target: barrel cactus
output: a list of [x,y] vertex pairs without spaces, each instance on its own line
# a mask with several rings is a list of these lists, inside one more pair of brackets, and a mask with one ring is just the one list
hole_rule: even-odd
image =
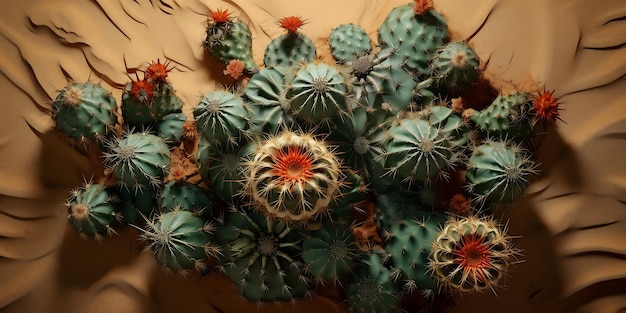
[[392,272],[383,264],[385,257],[385,251],[376,250],[371,253],[363,253],[361,257],[361,267],[353,276],[346,287],[346,292],[347,302],[350,308],[350,312],[357,313],[385,313],[400,312],[399,306],[402,299],[393,280]]
[[229,10],[218,10],[210,12],[209,21],[206,30],[206,37],[204,41],[205,50],[213,57],[222,63],[227,64],[233,60],[239,60],[243,62],[245,66],[245,70],[250,73],[254,73],[258,71],[258,67],[254,62],[252,55],[252,36],[249,28],[247,24],[231,17]]
[[525,139],[533,134],[533,123],[534,119],[533,112],[533,101],[529,94],[522,92],[517,92],[511,94],[498,96],[489,106],[482,110],[472,114],[470,118],[483,132],[489,136],[505,139],[514,139],[518,140]]
[[359,56],[368,54],[372,49],[372,43],[366,31],[361,27],[352,23],[345,23],[347,24],[342,24],[333,29],[330,34],[328,39],[332,55],[338,62],[343,63]]
[[66,203],[69,213],[69,220],[74,229],[86,238],[94,238],[99,241],[104,237],[116,233],[113,227],[120,223],[121,217],[116,205],[117,198],[111,190],[104,185],[98,184],[87,183],[72,191],[72,192]]
[[511,202],[520,198],[523,196],[531,178],[537,174],[537,164],[531,160],[528,153],[518,145],[513,144],[502,141],[488,141],[483,144],[475,148],[468,162],[466,174],[469,189],[475,196],[476,200],[480,203],[484,203]]
[[311,62],[316,55],[316,48],[314,42],[303,33],[298,30],[305,22],[299,16],[288,16],[278,21],[279,25],[288,32],[272,40],[266,48],[264,58],[264,66],[269,67],[285,66],[289,67],[299,63]]
[[182,100],[176,95],[172,85],[168,83],[156,83],[146,77],[140,79],[138,78],[126,84],[122,98],[121,104],[124,123],[128,126],[146,128],[163,119],[167,114],[175,112],[180,112],[183,106]]
[[165,183],[157,198],[159,210],[163,212],[179,210],[183,210],[196,213],[196,214],[210,217],[213,212],[213,201],[210,197],[209,191],[197,185],[190,184],[182,181],[172,181]]
[[287,129],[294,123],[293,112],[290,106],[290,102],[287,97],[288,86],[291,82],[292,78],[288,71],[283,68],[272,68],[264,68],[252,76],[245,89],[244,94],[249,101],[250,115],[250,132],[254,134],[260,135],[264,133],[275,133],[282,129]]
[[150,188],[155,189],[161,186],[163,178],[169,169],[170,163],[170,153],[169,148],[163,139],[155,135],[150,134],[146,132],[128,133],[120,137],[116,138],[107,142],[108,151],[104,155],[104,165],[110,169],[118,184],[124,188],[137,190],[144,188]]
[[224,143],[231,144],[235,144],[242,137],[242,131],[247,128],[250,113],[246,107],[242,98],[237,95],[227,91],[215,91],[206,93],[194,109],[193,114],[195,118],[198,132],[204,135],[204,137],[213,143],[220,144]]
[[475,83],[480,73],[480,61],[474,49],[466,43],[460,42],[450,42],[439,48],[432,57],[431,64],[433,75],[435,77],[440,88],[450,91],[458,91],[470,86]]
[[193,270],[202,271],[206,269],[205,259],[217,256],[220,250],[212,235],[215,229],[214,225],[207,222],[192,212],[180,210],[175,210],[163,213],[147,221],[146,229],[142,229],[141,239],[148,243],[146,249],[152,252],[156,260],[161,264],[169,271],[183,276],[189,274]]
[[446,222],[433,244],[431,254],[431,260],[429,264],[429,271],[442,289],[454,292],[480,292],[486,290],[494,291],[501,286],[511,267],[517,260],[520,250],[513,247],[511,238],[501,226],[490,217],[482,217],[471,216],[465,217],[452,218]]
[[266,301],[284,301],[306,296],[309,292],[309,288],[311,279],[307,275],[300,256],[303,236],[300,232],[281,221],[266,218],[263,214],[241,210],[236,210],[229,214],[217,233],[218,239],[225,247],[218,269],[225,273],[236,285],[239,293],[249,301],[255,302]]
[[310,219],[314,219],[324,212],[337,195],[342,181],[340,166],[338,159],[324,142],[316,139],[311,134],[300,134],[292,132],[284,132],[278,135],[273,136],[260,143],[245,166],[245,173],[244,192],[252,201],[258,209],[271,216],[292,222],[305,222]]
[[80,141],[101,142],[111,134],[115,132],[113,130],[117,120],[116,113],[117,107],[116,100],[109,91],[99,85],[89,82],[83,83],[71,83],[60,91],[51,106],[52,112],[56,127],[71,138],[77,139]]

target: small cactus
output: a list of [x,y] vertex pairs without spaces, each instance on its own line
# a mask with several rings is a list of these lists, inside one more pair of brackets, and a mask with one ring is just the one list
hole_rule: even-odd
[[306,23],[300,17],[295,16],[291,16],[283,18],[279,22],[279,26],[288,32],[272,40],[266,48],[264,58],[264,64],[266,68],[280,66],[285,66],[289,67],[296,64],[310,62],[316,55],[316,48],[314,42],[304,34],[297,30]]
[[168,83],[159,83],[150,79],[148,79],[146,75],[143,79],[131,80],[131,82],[127,83],[122,97],[122,115],[126,126],[146,128],[163,119],[167,114],[181,111],[183,106],[182,100],[176,95],[172,85]]
[[84,83],[71,83],[60,91],[51,106],[52,110],[52,115],[55,121],[56,127],[71,138],[77,139],[81,141],[101,142],[112,134],[114,126],[117,120],[116,114],[117,106],[116,101],[109,91],[98,85],[90,82]]
[[206,269],[205,259],[209,257],[216,257],[221,248],[215,243],[211,234],[212,234],[216,227],[211,223],[207,223],[201,218],[188,211],[176,210],[163,213],[148,221],[146,229],[142,230],[141,238],[149,244],[146,249],[151,251],[154,255],[155,259],[169,271],[183,276],[188,274],[192,270],[202,271]]
[[431,64],[433,75],[435,77],[440,88],[452,91],[458,91],[470,86],[475,83],[480,73],[479,67],[480,61],[474,49],[464,42],[450,42],[439,48],[432,57]]
[[429,264],[429,272],[438,282],[441,289],[460,292],[480,292],[488,289],[494,291],[501,286],[511,267],[516,261],[520,250],[513,247],[510,236],[506,235],[506,229],[502,229],[493,219],[488,217],[480,218],[474,216],[453,218],[446,222],[433,244],[431,254],[431,260]]
[[344,63],[359,56],[365,55],[370,53],[372,49],[372,43],[366,31],[361,27],[352,23],[345,23],[347,24],[342,24],[333,29],[330,34],[328,39],[332,55],[339,63]]
[[163,187],[157,199],[159,208],[161,212],[180,210],[188,211],[200,215],[210,217],[213,212],[213,200],[211,199],[208,191],[199,186],[180,181],[168,181]]
[[66,203],[69,213],[69,221],[76,231],[88,238],[94,238],[97,240],[101,240],[103,236],[109,236],[116,233],[113,227],[120,223],[121,216],[115,204],[117,198],[108,188],[100,184],[87,183],[72,191],[71,196],[67,199]]
[[225,91],[215,91],[206,93],[194,109],[193,114],[195,118],[197,130],[211,142],[218,144],[224,143],[229,144],[235,144],[242,137],[242,131],[247,128],[250,113],[247,109],[242,98],[235,94]]
[[533,119],[532,100],[529,94],[521,92],[517,92],[512,94],[498,96],[489,106],[482,110],[472,114],[470,118],[483,132],[489,136],[504,139],[515,139],[517,140],[529,138],[533,133]]
[[205,50],[213,57],[222,63],[227,64],[233,60],[239,60],[244,62],[246,71],[250,73],[254,73],[258,71],[258,67],[254,62],[252,55],[252,36],[248,25],[230,17],[231,13],[226,10],[219,9],[211,12],[206,30],[206,37],[204,43]]

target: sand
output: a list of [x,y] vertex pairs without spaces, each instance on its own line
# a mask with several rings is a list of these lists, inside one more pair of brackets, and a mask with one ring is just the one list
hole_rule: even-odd
[[[205,54],[201,46],[208,9],[228,8],[252,26],[255,61],[261,65],[264,47],[282,32],[275,24],[277,18],[297,14],[309,21],[301,30],[317,42],[319,51],[326,49],[322,41],[335,26],[349,21],[361,25],[373,35],[388,10],[406,1],[320,0],[315,1],[247,0],[214,1],[178,0],[95,0],[21,0],[0,4],[0,199],[0,312],[240,312],[256,310],[255,305],[241,302],[225,278],[215,275],[178,278],[162,271],[149,255],[140,253],[136,231],[128,230],[101,243],[85,242],[68,227],[63,202],[70,190],[93,172],[87,155],[76,150],[51,131],[52,123],[48,113],[51,100],[70,81],[96,80],[119,96],[129,73],[158,58],[172,60],[176,68],[170,75],[179,96],[188,104],[196,103],[205,92],[214,90],[223,79],[222,67]],[[489,293],[456,298],[456,312],[624,312],[626,308],[626,164],[626,6],[622,0],[478,0],[435,0],[435,7],[446,17],[453,40],[469,40],[485,64],[487,75],[502,93],[514,90],[534,91],[543,88],[554,90],[562,105],[562,122],[544,136],[537,151],[543,173],[529,188],[529,196],[502,211],[517,246],[525,251],[524,262],[516,266],[507,288],[494,295]],[[269,304],[263,312],[342,312],[346,309],[329,293],[292,306]]]

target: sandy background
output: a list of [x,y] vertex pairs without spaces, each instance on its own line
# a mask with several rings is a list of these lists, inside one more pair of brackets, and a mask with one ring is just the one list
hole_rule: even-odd
[[[129,70],[141,68],[156,58],[173,60],[177,67],[170,78],[185,104],[194,104],[222,78],[221,67],[208,57],[201,48],[208,9],[229,8],[252,25],[254,54],[259,64],[268,41],[282,33],[274,20],[289,15],[300,15],[310,22],[301,30],[321,43],[334,26],[347,22],[357,23],[373,33],[390,9],[407,1],[322,0],[310,1],[252,0],[92,0],[1,0],[0,5],[0,213],[0,312],[244,312],[255,307],[241,302],[223,277],[197,275],[184,280],[164,273],[149,256],[139,252],[135,231],[129,230],[98,245],[80,240],[67,225],[63,203],[69,189],[79,184],[91,171],[88,159],[48,132],[52,124],[46,112],[53,97],[69,81],[99,80],[119,98]],[[444,0],[435,2],[436,8],[445,16],[454,39],[468,39],[484,61],[488,61],[487,72],[502,90],[548,88],[561,98],[563,121],[545,137],[538,151],[543,173],[531,186],[529,196],[506,210],[511,235],[521,236],[514,243],[525,252],[525,262],[517,266],[507,289],[495,296],[491,294],[458,297],[456,312],[561,312],[609,313],[626,312],[626,1],[620,0]],[[296,309],[283,305],[282,311],[313,312],[343,312],[330,296],[301,303]],[[265,312],[277,312],[271,304]]]

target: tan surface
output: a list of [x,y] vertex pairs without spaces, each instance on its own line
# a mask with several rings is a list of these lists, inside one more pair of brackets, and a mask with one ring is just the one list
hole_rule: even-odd
[[[181,279],[164,274],[147,255],[139,254],[133,230],[99,244],[83,242],[67,227],[62,203],[70,189],[91,173],[88,160],[48,132],[51,122],[46,112],[52,97],[71,79],[77,81],[96,80],[119,95],[128,69],[140,68],[156,58],[175,60],[176,68],[170,79],[189,108],[222,77],[220,67],[205,54],[201,47],[208,8],[228,8],[240,13],[240,18],[253,24],[254,54],[260,64],[266,43],[281,33],[273,21],[287,15],[300,15],[309,21],[302,30],[323,48],[322,39],[335,26],[348,21],[359,24],[373,33],[389,10],[404,1],[327,0],[307,1],[255,0],[210,1],[182,0],[34,0],[4,1],[0,5],[0,236],[0,312],[241,312],[254,306],[241,304],[225,280],[212,276]],[[517,266],[508,287],[496,297],[488,294],[458,298],[456,312],[624,312],[626,305],[626,139],[626,5],[623,0],[444,0],[434,3],[447,19],[455,39],[468,39],[488,65],[489,76],[500,80],[501,89],[547,87],[561,97],[563,123],[547,135],[538,151],[544,174],[532,185],[530,196],[507,210],[511,234],[521,236],[515,243],[525,251],[525,262]],[[317,298],[315,303],[302,303],[295,309],[283,305],[284,311],[341,312],[329,300]]]

